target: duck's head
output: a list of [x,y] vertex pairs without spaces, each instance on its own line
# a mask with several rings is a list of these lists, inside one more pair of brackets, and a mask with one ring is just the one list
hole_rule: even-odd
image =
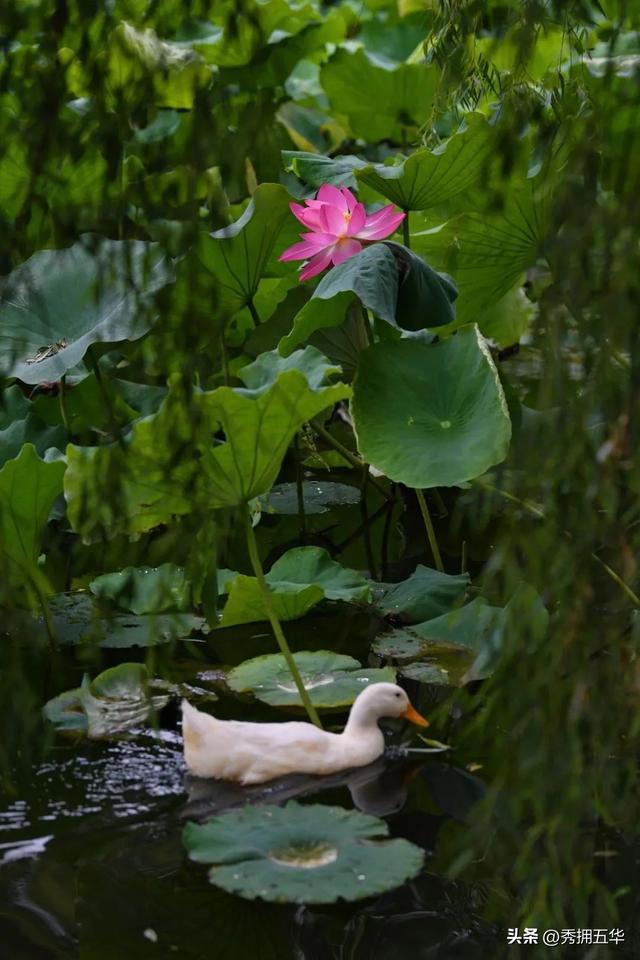
[[398,685],[385,682],[368,685],[358,696],[351,709],[349,724],[358,725],[370,725],[385,717],[403,717],[420,726],[428,726],[428,721],[419,714],[412,705],[405,691]]

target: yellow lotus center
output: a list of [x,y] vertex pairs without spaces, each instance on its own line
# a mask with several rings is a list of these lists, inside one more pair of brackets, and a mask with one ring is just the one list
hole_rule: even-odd
[[352,215],[350,211],[345,211],[347,212],[343,212],[343,217],[346,223],[350,222]]

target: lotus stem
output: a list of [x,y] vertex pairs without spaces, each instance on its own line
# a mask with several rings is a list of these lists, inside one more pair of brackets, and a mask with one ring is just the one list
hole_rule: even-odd
[[405,246],[409,249],[411,249],[410,235],[409,212],[408,210],[405,210],[405,217],[403,221],[403,241]]
[[114,413],[112,402],[96,357],[93,345],[89,345],[86,356],[89,364],[95,376],[98,388],[107,410],[110,429],[114,437],[117,436],[117,424]]
[[423,491],[419,489],[415,490],[425,526],[429,543],[437,569],[441,572],[444,572],[444,568],[432,521]]
[[243,508],[246,538],[250,560],[261,592],[264,605],[274,634],[294,681],[303,704],[311,721],[322,730],[321,721],[305,687],[274,607],[272,597],[263,571],[249,509],[246,503]]
[[[362,470],[363,465],[363,461],[355,455],[328,432],[318,421],[314,420],[312,423],[313,428],[318,434],[323,439],[346,459],[354,469]],[[393,502],[394,498],[377,482],[376,478],[370,476],[369,481],[389,502]]]
[[373,346],[375,342],[373,332],[370,321],[367,309],[363,305],[361,308],[361,312],[365,335],[365,337],[369,346]]
[[304,493],[302,467],[300,456],[300,446],[298,434],[296,434],[294,444],[296,459],[296,487],[300,540],[304,543],[306,542],[306,521],[304,499]]
[[59,406],[64,427],[68,435],[71,435],[70,425],[66,403],[66,374],[61,377],[58,394]]
[[361,497],[360,502],[363,530],[363,535],[366,555],[369,568],[369,575],[372,580],[377,580],[378,576],[371,542],[370,529],[370,520],[369,516],[366,496],[367,492],[367,481],[369,477],[369,472],[366,464],[364,464],[363,469],[361,485]]
[[38,580],[39,575],[37,571],[29,577],[29,582],[36,594],[41,610],[49,643],[52,651],[58,651],[58,646],[57,638],[47,598]]
[[256,309],[252,297],[248,301],[247,306],[253,321],[255,328],[259,327],[262,321]]

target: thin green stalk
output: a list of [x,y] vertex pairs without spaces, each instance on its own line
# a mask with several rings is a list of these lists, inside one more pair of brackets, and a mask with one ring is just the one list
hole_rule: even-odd
[[363,305],[361,309],[361,314],[365,333],[365,337],[369,346],[374,345],[375,341],[367,309]]
[[116,437],[118,431],[117,424],[111,399],[97,359],[95,354],[93,344],[88,348],[86,356],[90,367],[95,375],[100,394],[107,410],[109,421],[109,427],[113,436]]
[[366,497],[367,483],[369,476],[369,471],[365,463],[363,471],[361,485],[361,495],[360,504],[363,528],[363,535],[366,555],[369,568],[369,575],[372,580],[377,580],[378,576],[371,542],[370,527],[370,521]]
[[300,538],[303,543],[306,541],[306,521],[304,499],[303,479],[299,438],[297,433],[294,440],[295,455],[296,457],[296,487],[298,512],[299,530]]
[[246,538],[250,560],[260,589],[264,605],[274,634],[292,676],[301,699],[311,721],[322,730],[322,725],[316,710],[309,697],[286,639],[274,607],[271,593],[265,578],[259,555],[257,544],[249,510],[246,504],[243,509]]
[[[328,432],[319,422],[314,420],[312,423],[313,428],[318,434],[323,439],[338,452],[356,469],[360,470],[363,466],[363,461],[355,455]],[[370,477],[370,482],[389,502],[393,502],[393,498],[377,481],[375,477]]]
[[249,299],[247,306],[252,318],[255,328],[259,327],[261,323],[260,317],[256,309],[252,299]]
[[408,210],[405,210],[405,216],[403,220],[403,241],[405,246],[409,249],[411,249],[410,235],[409,212]]
[[416,489],[416,494],[425,526],[429,543],[437,569],[441,572],[444,572],[444,566],[442,560],[433,525],[424,494],[422,490]]
[[380,580],[385,581],[387,576],[388,564],[389,541],[394,508],[392,503],[386,506],[387,511],[383,531],[381,549]]
[[66,403],[66,374],[61,377],[58,394],[59,406],[62,419],[67,434],[71,435],[70,425]]
[[58,647],[57,639],[48,603],[47,598],[38,580],[38,575],[34,574],[29,577],[29,582],[36,594],[41,610],[50,646],[52,650],[57,651]]
[[467,571],[467,545],[466,540],[462,540],[461,561],[461,574],[465,574]]

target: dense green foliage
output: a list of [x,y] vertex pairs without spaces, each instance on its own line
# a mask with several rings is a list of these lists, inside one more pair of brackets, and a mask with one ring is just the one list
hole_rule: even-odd
[[[640,341],[637,225],[640,218],[639,11],[624,0],[371,0],[322,4],[317,0],[119,0],[13,3],[0,16],[0,562],[2,778],[15,791],[24,765],[39,758],[42,707],[56,727],[91,736],[128,730],[178,691],[163,649],[205,665],[234,665],[225,689],[243,710],[248,691],[278,710],[330,711],[352,703],[360,679],[406,678],[420,703],[434,706],[433,727],[488,784],[463,831],[443,831],[429,868],[482,889],[483,920],[505,926],[609,927],[630,916],[638,740]],[[406,213],[401,229],[302,284],[295,264],[278,259],[301,233],[288,204],[314,197],[324,183],[351,189],[371,214],[391,202]],[[123,665],[124,691],[114,693],[100,653],[120,646],[147,666]],[[366,616],[366,640],[332,638],[331,617]],[[94,676],[64,691],[69,662]],[[321,671],[324,685],[309,699],[303,688]],[[326,615],[321,638],[305,626]],[[411,874],[400,865],[392,887]]]

